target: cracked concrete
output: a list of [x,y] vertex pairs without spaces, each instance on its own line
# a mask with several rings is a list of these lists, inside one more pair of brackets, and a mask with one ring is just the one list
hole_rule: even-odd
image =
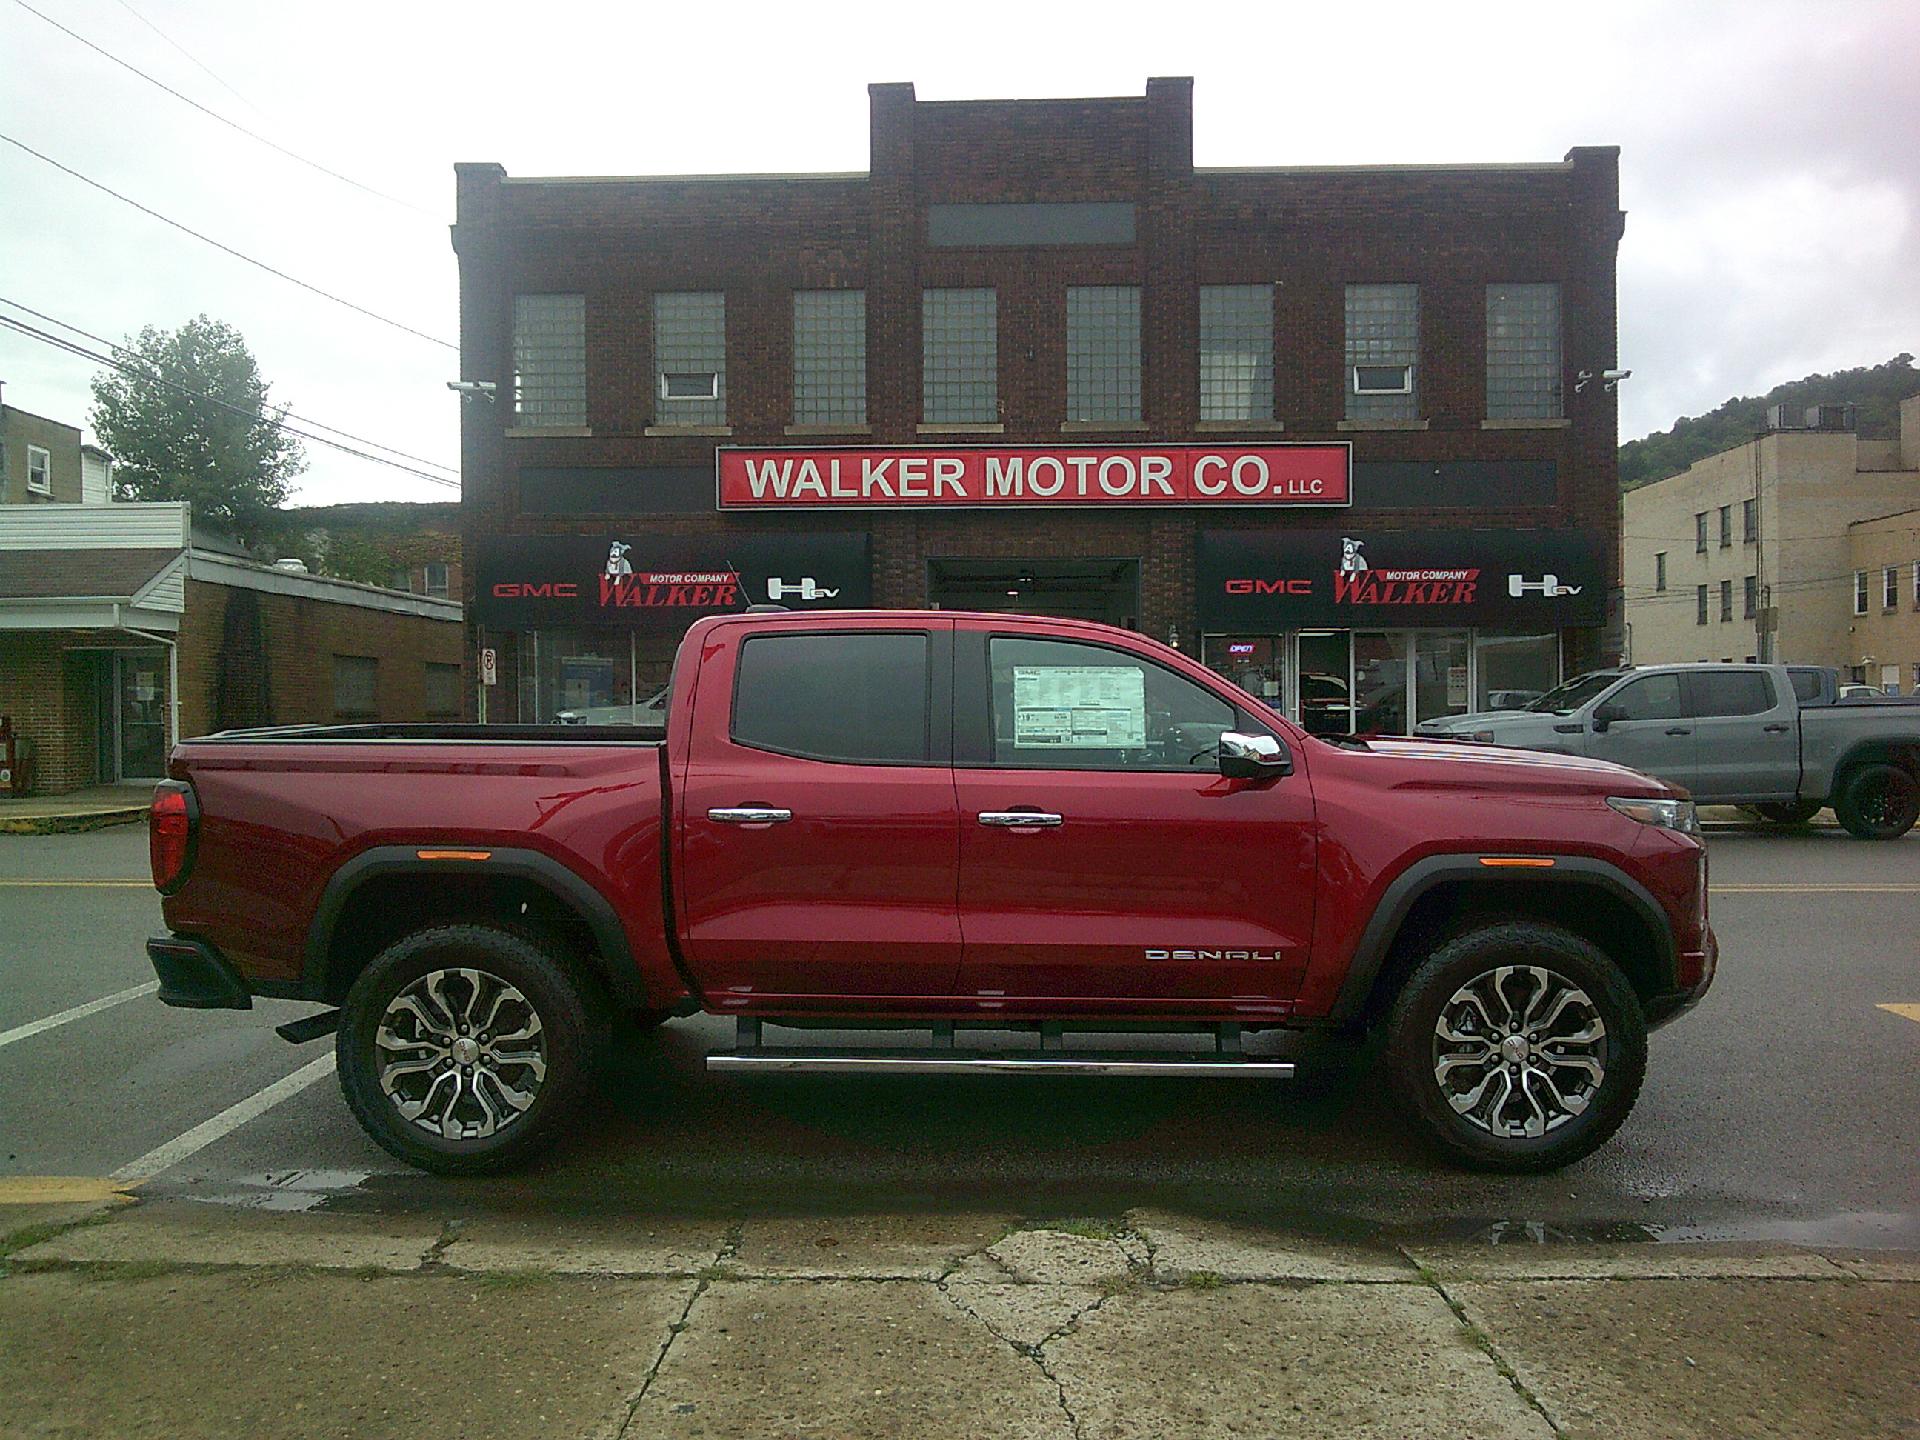
[[[1252,1226],[1139,1209],[1122,1220],[1012,1222],[997,1214],[712,1218],[536,1215],[418,1218],[272,1212],[169,1201],[106,1214],[0,1262],[0,1436],[109,1433],[136,1436],[584,1436],[596,1440],[964,1435],[1029,1440],[1195,1440],[1279,1435],[1540,1437],[1913,1435],[1920,1406],[1920,1261],[1899,1254],[1724,1246],[1343,1246]],[[209,1385],[208,1356],[229,1357]]]

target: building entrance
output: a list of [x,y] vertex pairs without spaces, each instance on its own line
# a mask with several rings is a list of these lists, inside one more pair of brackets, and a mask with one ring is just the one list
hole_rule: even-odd
[[1139,560],[1131,558],[1053,559],[941,558],[929,560],[929,595],[932,605],[941,609],[1035,614],[1063,618],[1089,620],[1137,629],[1139,606]]

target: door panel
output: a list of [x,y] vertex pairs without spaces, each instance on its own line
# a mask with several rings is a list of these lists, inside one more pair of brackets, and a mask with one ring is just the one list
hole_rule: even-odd
[[[689,965],[717,1005],[745,1008],[764,995],[949,995],[956,987],[961,951],[955,891],[959,853],[950,746],[950,626],[887,626],[882,621],[856,635],[811,630],[772,634],[762,657],[756,637],[708,662],[700,677],[687,770],[679,792],[681,921]],[[784,739],[794,750],[835,747],[885,756],[874,763],[774,751]],[[920,764],[900,758],[918,723],[925,740]],[[725,813],[756,807],[789,814],[769,822]],[[737,669],[743,731],[730,724]]]
[[1665,672],[1636,677],[1608,693],[1600,703],[1615,705],[1626,712],[1624,718],[1613,720],[1605,732],[1590,730],[1585,740],[1585,753],[1692,789],[1696,773],[1696,750],[1693,723],[1687,711],[1678,673]]
[[[1209,685],[1116,646],[997,635],[988,647],[964,630],[957,638],[963,702],[987,680],[977,752],[958,755],[955,778],[960,820],[961,922],[966,944],[961,988],[988,1009],[1019,997],[1233,1005],[1249,1013],[1271,1013],[1297,992],[1305,964],[1313,914],[1315,845],[1311,792],[1304,772],[1258,782],[1224,780],[1217,772],[1217,741],[1223,729],[1254,723]],[[1007,814],[1025,811],[1048,818],[1031,826],[1004,823]]]
[[1731,667],[1687,674],[1687,686],[1696,737],[1697,768],[1691,788],[1698,799],[1708,802],[1788,799],[1796,795],[1799,772],[1799,743],[1795,704],[1789,696],[1777,694],[1771,678],[1765,671]]

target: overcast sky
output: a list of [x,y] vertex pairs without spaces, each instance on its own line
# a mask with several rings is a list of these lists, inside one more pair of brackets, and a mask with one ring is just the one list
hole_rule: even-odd
[[[29,0],[35,8],[239,124],[416,208],[373,198],[238,136],[88,50],[10,0],[0,0],[0,131],[236,249],[429,334],[456,340],[456,271],[449,241],[455,160],[490,160],[519,175],[865,169],[868,81],[913,80],[922,99],[1141,94],[1148,75],[1195,76],[1196,163],[1208,165],[1558,160],[1573,144],[1620,144],[1627,230],[1619,257],[1623,439],[1812,371],[1875,363],[1920,345],[1920,11],[1913,0],[1541,4],[1050,4],[882,5],[393,3],[262,4],[255,0]],[[345,310],[230,258],[0,143],[0,295],[116,340],[150,323],[172,328],[202,310],[238,326],[277,396],[301,414],[452,465],[457,459],[456,353]],[[0,329],[0,375],[8,404],[83,424],[92,366]],[[314,446],[299,501],[447,498],[451,490]]]

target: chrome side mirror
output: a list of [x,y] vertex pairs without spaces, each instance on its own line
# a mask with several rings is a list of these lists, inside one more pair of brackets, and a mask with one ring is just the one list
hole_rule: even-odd
[[1226,732],[1219,739],[1219,770],[1223,777],[1237,779],[1272,778],[1289,774],[1292,768],[1290,756],[1286,748],[1278,739],[1270,735]]

